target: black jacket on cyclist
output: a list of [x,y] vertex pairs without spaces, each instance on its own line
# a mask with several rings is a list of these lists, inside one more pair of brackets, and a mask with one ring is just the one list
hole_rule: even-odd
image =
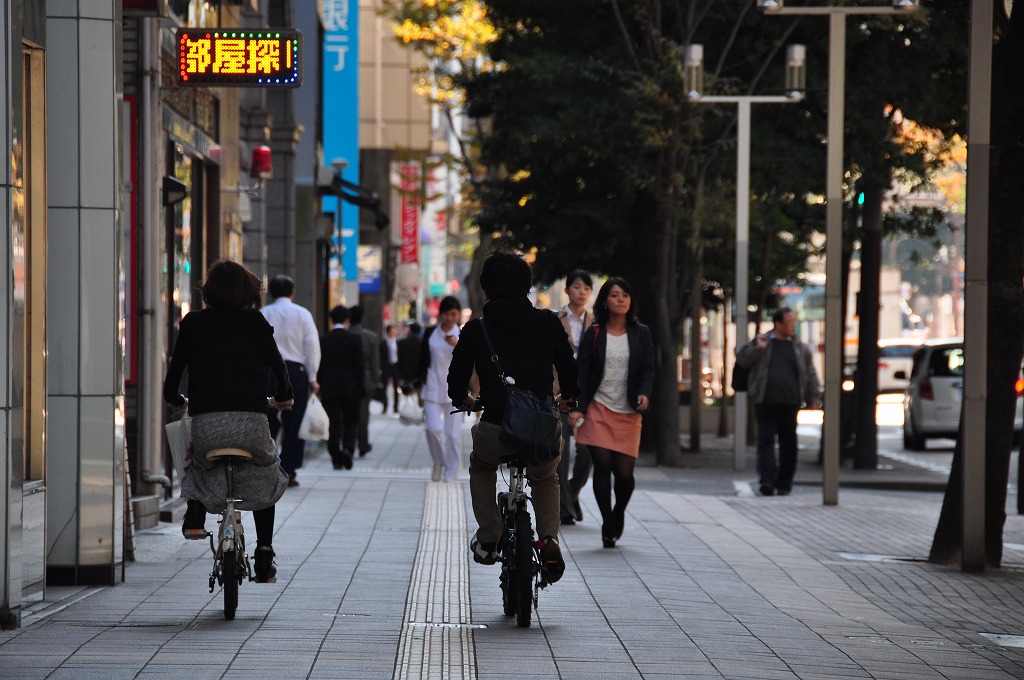
[[270,375],[275,375],[277,382],[275,398],[281,403],[292,399],[293,394],[286,367],[273,336],[273,328],[258,310],[227,311],[209,308],[190,312],[181,321],[163,388],[164,399],[175,406],[183,403],[179,385],[188,368],[188,413],[193,416],[204,413],[231,411],[267,413],[266,393]]
[[[534,308],[526,297],[516,299],[491,299],[484,305],[483,314],[487,329],[505,374],[513,378],[516,387],[528,390],[541,399],[552,396],[553,380],[552,365],[557,372],[563,399],[575,399],[579,392],[577,364],[567,335],[555,312]],[[466,397],[471,376],[475,367],[480,380],[480,398],[484,407],[483,420],[501,425],[503,418],[507,390],[500,380],[484,338],[479,317],[466,324],[455,347],[448,375],[448,393],[453,402],[462,402]]]

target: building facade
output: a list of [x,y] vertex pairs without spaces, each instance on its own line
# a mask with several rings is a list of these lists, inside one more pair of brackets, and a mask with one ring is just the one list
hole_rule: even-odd
[[0,173],[0,204],[5,214],[5,235],[0,241],[0,256],[8,273],[0,284],[0,301],[6,322],[0,335],[5,378],[0,397],[0,626],[18,626],[23,608],[41,596],[46,584],[114,583],[121,560],[124,499],[123,292],[126,282],[121,260],[124,224],[124,167],[122,127],[120,51],[122,31],[121,2],[51,3],[5,0],[0,11],[0,43],[4,52],[2,76],[4,168]]

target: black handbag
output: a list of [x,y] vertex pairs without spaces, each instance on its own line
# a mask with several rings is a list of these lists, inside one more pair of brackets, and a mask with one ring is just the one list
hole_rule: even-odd
[[741,366],[737,363],[734,363],[731,379],[731,387],[736,392],[746,392],[748,389],[749,374],[750,370]]
[[504,373],[483,319],[480,318],[481,329],[490,355],[499,377],[506,388],[506,399],[503,419],[499,436],[500,441],[532,464],[547,462],[557,458],[561,451],[561,419],[557,408],[550,397],[543,400],[536,397],[531,391],[516,387],[513,380]]

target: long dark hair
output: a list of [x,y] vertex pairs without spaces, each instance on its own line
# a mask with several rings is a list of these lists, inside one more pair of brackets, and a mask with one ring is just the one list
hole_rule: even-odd
[[623,277],[611,277],[601,286],[594,303],[594,314],[596,323],[603,326],[607,324],[610,317],[606,302],[612,287],[617,286],[630,296],[630,306],[625,316],[627,325],[639,324],[636,299],[631,286]]
[[260,278],[243,266],[229,259],[216,261],[209,269],[205,283],[201,286],[200,290],[204,303],[214,309],[225,311],[238,311],[261,308],[263,299],[263,287]]

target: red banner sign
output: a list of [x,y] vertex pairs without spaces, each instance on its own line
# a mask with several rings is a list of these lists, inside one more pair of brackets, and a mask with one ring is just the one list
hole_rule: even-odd
[[401,233],[400,263],[418,263],[419,209],[418,194],[420,182],[420,165],[407,164],[400,167],[401,195],[400,199]]

